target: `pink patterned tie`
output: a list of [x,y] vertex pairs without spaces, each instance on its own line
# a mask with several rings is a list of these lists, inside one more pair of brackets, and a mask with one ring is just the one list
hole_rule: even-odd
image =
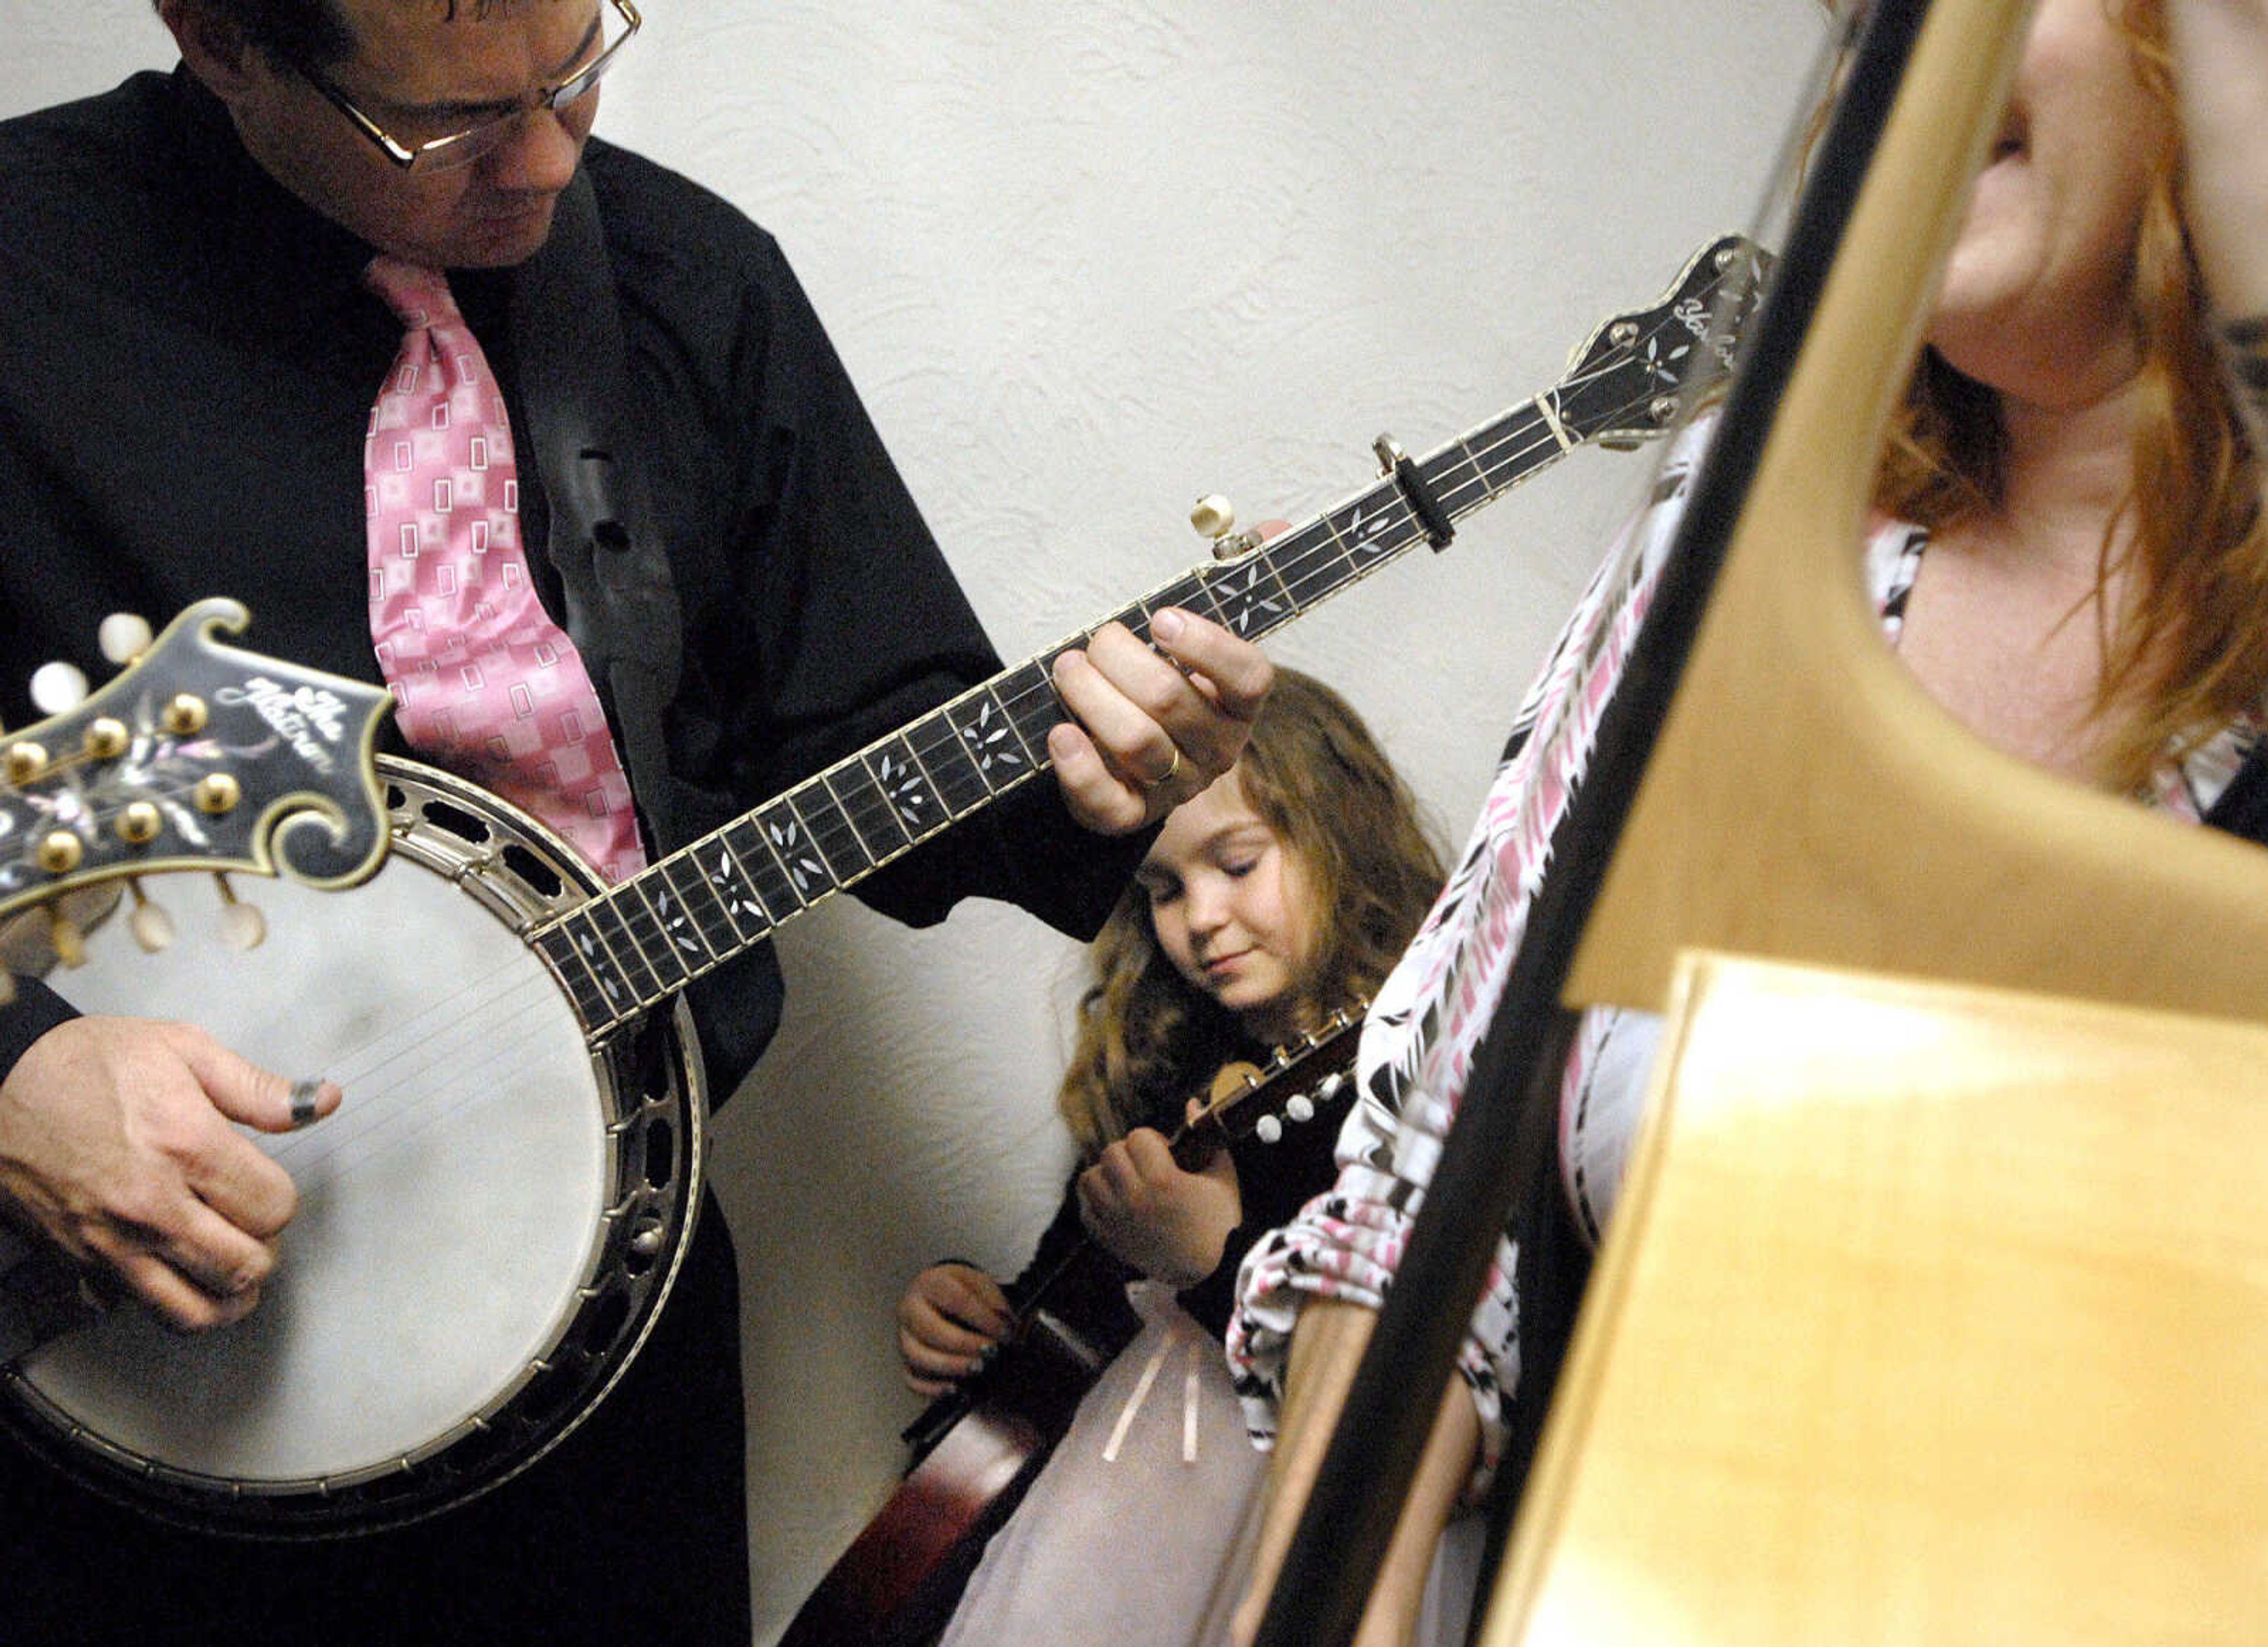
[[364,270],[364,284],[386,300],[407,329],[400,353],[374,406],[364,447],[372,627],[379,667],[399,702],[399,721],[412,746],[536,815],[566,837],[612,881],[644,864],[627,780],[587,670],[570,637],[551,621],[534,591],[519,534],[518,482],[505,408],[485,359],[439,273],[381,255]]

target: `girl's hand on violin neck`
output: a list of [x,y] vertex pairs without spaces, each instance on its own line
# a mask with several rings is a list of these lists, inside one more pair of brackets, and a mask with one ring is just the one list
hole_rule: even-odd
[[984,1365],[996,1347],[1013,1332],[1013,1317],[1004,1292],[992,1276],[967,1264],[944,1263],[920,1272],[898,1305],[898,1337],[906,1384],[917,1393],[931,1397],[940,1396]]
[[1082,1220],[1088,1232],[1113,1255],[1147,1276],[1183,1290],[1206,1278],[1219,1264],[1228,1237],[1241,1220],[1241,1196],[1234,1165],[1227,1151],[1220,1150],[1198,1172],[1185,1172],[1174,1161],[1162,1134],[1142,1127],[1113,1144],[1077,1181]]

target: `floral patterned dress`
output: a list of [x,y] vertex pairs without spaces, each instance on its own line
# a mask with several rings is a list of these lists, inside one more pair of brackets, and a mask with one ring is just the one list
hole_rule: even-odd
[[[1584,773],[1601,711],[1614,692],[1657,584],[1709,427],[1692,427],[1670,451],[1649,505],[1632,521],[1590,585],[1520,710],[1504,759],[1457,867],[1414,942],[1381,991],[1365,1026],[1357,1069],[1361,1099],[1340,1136],[1338,1180],[1248,1254],[1226,1343],[1248,1422],[1259,1445],[1272,1445],[1292,1330],[1307,1297],[1334,1298],[1378,1308],[1392,1278],[1519,945],[1555,829]],[[1561,1085],[1560,1153],[1563,1180],[1578,1224],[1595,1245],[1609,1215],[1640,1115],[1660,1021],[1647,1014],[1597,1007],[1583,1014]],[[1471,1488],[1477,1494],[1498,1462],[1506,1431],[1503,1404],[1520,1371],[1513,1246],[1502,1237],[1457,1363],[1483,1423],[1482,1463]],[[2259,743],[2264,722],[2257,712],[2159,770],[2149,801],[2185,821],[2201,820]],[[1869,530],[1865,558],[1868,586],[1893,647],[1927,540],[1922,529],[1885,518]]]

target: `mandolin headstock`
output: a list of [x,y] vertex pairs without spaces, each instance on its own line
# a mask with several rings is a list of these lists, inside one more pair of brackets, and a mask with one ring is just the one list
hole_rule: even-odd
[[374,871],[387,845],[387,825],[371,759],[377,725],[391,698],[381,689],[231,648],[215,638],[216,630],[242,631],[250,614],[236,601],[211,598],[187,608],[120,674],[72,708],[21,732],[0,736],[0,918],[98,883],[184,869],[286,875],[317,886],[349,886]]
[[1354,1064],[1366,1003],[1358,1003],[1335,1012],[1325,1024],[1296,1041],[1276,1048],[1265,1067],[1241,1062],[1226,1066],[1214,1078],[1205,1109],[1175,1135],[1171,1143],[1177,1160],[1187,1169],[1216,1149],[1255,1136],[1270,1144],[1278,1142],[1289,1129],[1338,1117],[1352,1092],[1348,1076]]

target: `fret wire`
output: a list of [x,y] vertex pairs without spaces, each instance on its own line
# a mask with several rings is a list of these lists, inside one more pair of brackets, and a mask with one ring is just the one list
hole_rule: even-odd
[[1296,614],[1296,608],[1285,609],[1291,598],[1277,573],[1278,562],[1297,559],[1320,542],[1336,548],[1327,520],[1318,519],[1279,537],[1275,542],[1247,556],[1211,570],[1204,580],[1225,628],[1246,638],[1265,633]]
[[825,878],[834,887],[856,878],[873,864],[875,855],[867,851],[823,774],[792,788],[784,798],[804,826],[805,839],[826,872]]
[[[642,909],[634,895],[624,899],[619,887],[593,900],[593,922],[616,957],[622,977],[640,1005],[659,998],[668,989],[639,938],[632,920]],[[611,932],[597,919],[601,912],[613,923]]]
[[1054,726],[1071,718],[1049,680],[1047,688],[1029,690],[1004,703],[1006,713],[1027,748],[1034,750],[1036,766],[1044,766],[1051,759],[1047,751],[1047,738]]
[[749,813],[729,827],[725,838],[751,886],[755,888],[771,924],[777,926],[800,911],[805,904],[755,813]]
[[1491,469],[1491,481],[1501,491],[1565,454],[1539,414],[1535,423],[1540,431],[1518,448],[1508,452],[1501,446],[1491,455],[1495,460]]
[[608,1021],[614,1016],[603,983],[580,954],[563,923],[536,937],[535,945],[577,1005],[579,1015],[588,1025]]
[[761,892],[730,840],[730,830],[721,831],[694,843],[686,852],[697,875],[718,905],[740,944],[752,942],[776,923],[765,907]]
[[1015,679],[1032,675],[1035,665],[1027,664],[948,706],[956,736],[989,790],[996,793],[1005,785],[1037,768],[1038,764],[998,695],[1003,687],[1013,690]]
[[1194,611],[1200,616],[1228,628],[1226,614],[1219,603],[1210,575],[1229,562],[1217,562],[1194,569],[1169,586],[1177,591],[1187,589],[1194,591],[1194,599],[1177,594],[1172,603]]
[[[1520,437],[1509,431],[1541,427],[1541,419],[1531,403],[1513,410],[1496,422],[1444,449],[1436,469],[1432,460],[1420,467],[1454,518],[1496,499],[1535,467],[1519,462],[1529,453],[1522,448],[1499,479],[1497,465],[1483,459],[1479,451],[1488,452],[1501,464],[1505,445]],[[1477,485],[1482,494],[1477,498],[1465,496],[1471,485]],[[1462,473],[1470,475],[1470,480],[1450,478]],[[1475,439],[1482,444],[1476,452]]]
[[1193,570],[1144,597],[1135,608],[1142,614],[1141,633],[1145,639],[1150,638],[1150,622],[1157,610],[1168,607],[1194,611],[1208,592],[1200,572]]
[[933,777],[906,736],[899,736],[864,752],[860,758],[871,785],[908,843],[917,842],[947,825],[953,815]]
[[723,962],[738,946],[741,935],[699,866],[689,855],[681,854],[666,858],[656,868],[665,876],[681,908],[686,910],[689,920],[708,951],[711,962]]
[[930,777],[933,790],[951,816],[960,818],[986,803],[995,792],[965,746],[961,735],[946,710],[939,710],[908,728],[902,739],[920,768]]
[[1486,470],[1472,449],[1469,437],[1460,437],[1451,444],[1487,494],[1483,502],[1492,501],[1500,492],[1491,481]]
[[574,912],[568,923],[571,939],[582,963],[588,967],[600,986],[606,1001],[608,1018],[620,1018],[636,1010],[638,999],[636,984],[610,945],[597,917],[605,908],[602,898],[585,904]]
[[[1475,459],[1466,441],[1459,437],[1418,464],[1420,479],[1432,492],[1439,504],[1454,519],[1495,499],[1501,492]],[[1468,496],[1476,486],[1479,489],[1479,497]]]
[[[644,949],[652,971],[666,990],[673,991],[689,980],[706,956],[696,933],[690,943],[681,935],[689,923],[679,905],[668,899],[669,890],[666,878],[649,870],[633,877],[617,890],[617,899],[630,905],[633,937],[644,946],[646,940],[641,923],[650,923],[652,938],[678,976],[669,978],[654,960],[652,949]],[[665,912],[671,908],[679,911],[674,918]],[[658,892],[667,901],[657,901]]]
[[863,848],[870,867],[882,862],[908,845],[912,838],[900,820],[893,805],[862,761],[856,758],[839,763],[826,775],[828,787]]
[[[1350,567],[1348,579],[1359,576],[1366,568],[1381,562],[1410,544],[1413,535],[1423,537],[1423,527],[1397,482],[1389,479],[1371,489],[1350,506],[1325,518],[1336,546]],[[1301,602],[1302,610],[1312,600]]]
[[1316,523],[1322,533],[1310,548],[1281,557],[1275,574],[1290,609],[1274,616],[1255,636],[1269,633],[1329,594],[1359,579],[1366,555],[1373,555],[1380,536],[1391,529],[1395,512],[1403,507],[1397,490],[1389,484],[1373,487]]
[[814,886],[832,888],[834,876],[808,838],[806,826],[793,805],[793,790],[753,813],[760,837],[770,851],[797,901],[805,906],[814,901]]
[[[1373,487],[1338,510],[1319,518],[1314,524],[1313,542],[1295,548],[1278,559],[1277,580],[1289,590],[1295,585],[1305,588],[1317,571],[1342,562],[1348,570],[1328,586],[1332,589],[1358,579],[1370,539],[1388,526],[1396,510],[1407,510],[1396,487]],[[1373,499],[1379,500],[1378,509],[1365,518],[1359,512]],[[1293,611],[1284,621],[1305,609],[1312,601],[1295,601]]]

